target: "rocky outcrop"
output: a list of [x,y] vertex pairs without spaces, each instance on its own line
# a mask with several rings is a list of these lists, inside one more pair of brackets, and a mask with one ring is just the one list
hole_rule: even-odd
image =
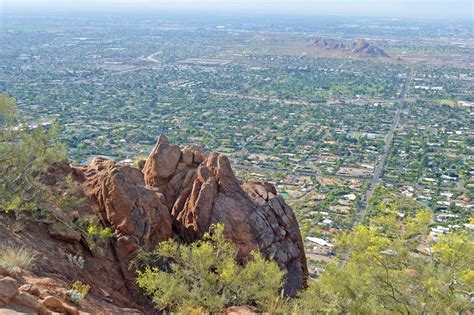
[[78,243],[80,242],[82,237],[80,233],[72,228],[60,223],[56,223],[51,225],[48,227],[48,232],[51,237],[58,240],[67,242],[72,243]]
[[357,41],[352,45],[352,51],[354,55],[361,57],[372,57],[385,58],[389,58],[389,55],[382,49],[370,43],[363,39],[361,39]]
[[315,47],[323,49],[332,50],[345,49],[345,45],[343,43],[337,42],[333,40],[327,40],[322,37],[318,37],[314,42]]
[[134,287],[134,270],[129,268],[130,261],[135,257],[139,248],[150,250],[161,241],[168,239],[172,236],[172,220],[164,196],[152,187],[146,187],[143,174],[137,169],[130,166],[102,158],[95,158],[89,166],[75,166],[75,171],[81,182],[85,195],[96,202],[96,211],[100,216],[104,225],[112,228],[114,232],[114,249],[124,277],[129,281],[130,287]]
[[[9,309],[41,313],[53,311],[73,314],[79,310],[102,310],[106,313],[134,314],[138,312],[153,313],[152,303],[145,299],[144,304],[136,302],[144,297],[136,285],[134,268],[128,268],[140,248],[150,250],[162,241],[174,237],[185,242],[192,242],[202,237],[214,223],[224,223],[224,235],[238,247],[238,258],[243,264],[253,250],[259,250],[267,257],[275,259],[281,269],[287,271],[284,293],[291,295],[306,285],[307,273],[306,261],[298,225],[292,210],[279,195],[274,186],[268,183],[255,181],[240,182],[233,173],[229,159],[217,153],[205,154],[203,149],[195,146],[177,147],[161,136],[145,163],[142,170],[103,158],[96,158],[88,165],[61,165],[50,169],[42,181],[61,196],[68,189],[67,178],[71,174],[79,197],[86,197],[86,204],[67,213],[58,209],[49,209],[57,219],[28,224],[20,238],[7,228],[15,221],[7,217],[0,219],[0,238],[15,239],[16,243],[26,244],[38,254],[35,270],[9,289],[0,290],[0,303],[6,303]],[[84,229],[79,228],[90,216],[99,218],[101,225],[113,229],[113,238],[92,244]],[[91,291],[81,305],[76,308],[67,304],[71,302],[66,293],[71,284],[78,280],[91,285]],[[82,256],[84,266],[78,266],[70,262],[70,256]],[[10,275],[10,271],[0,269],[0,281]]]
[[46,296],[41,302],[42,305],[47,308],[63,314],[70,315],[74,315],[79,314],[76,308],[68,305],[59,299],[53,296]]
[[186,146],[182,149],[175,145],[169,143],[168,139],[162,134],[158,139],[157,143],[151,152],[143,168],[144,180],[146,185],[154,187],[165,196],[167,207],[171,209],[182,192],[188,189],[195,179],[198,166],[205,160],[206,156],[202,148],[195,146]]
[[19,293],[17,281],[14,279],[10,277],[5,277],[1,279],[0,280],[0,306],[3,305],[10,303]]
[[319,49],[339,51],[347,55],[350,55],[358,57],[390,58],[390,56],[381,48],[375,45],[371,44],[365,39],[360,39],[355,42],[351,44],[346,44],[332,40],[327,40],[322,37],[317,37],[313,43],[314,47]]
[[169,143],[165,137],[161,136],[147,161],[143,170],[146,184],[153,186],[164,195],[174,221],[175,232],[184,240],[190,242],[200,238],[215,223],[223,223],[225,236],[238,247],[240,260],[245,261],[252,250],[258,250],[268,257],[273,257],[282,269],[288,272],[285,285],[285,292],[290,295],[305,286],[308,271],[301,237],[296,219],[292,210],[278,194],[274,186],[268,183],[252,181],[240,183],[233,173],[228,158],[217,153],[212,153],[206,158],[201,149],[196,147],[186,147],[182,149]]

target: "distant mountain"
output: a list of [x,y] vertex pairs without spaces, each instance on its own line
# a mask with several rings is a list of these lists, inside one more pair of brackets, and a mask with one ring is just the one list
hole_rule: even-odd
[[383,49],[378,47],[378,46],[371,44],[367,41],[363,39],[360,39],[353,44],[352,45],[352,51],[354,55],[361,57],[376,57],[389,58],[389,56]]
[[333,40],[329,40],[329,41],[326,40],[322,37],[320,37],[314,41],[315,46],[319,48],[325,48],[323,49],[333,50],[344,49],[346,48],[344,44]]
[[323,37],[319,37],[313,41],[313,45],[319,49],[332,50],[343,51],[351,54],[358,57],[366,57],[387,58],[391,57],[381,48],[377,46],[370,43],[364,39],[360,39],[350,45],[346,45],[343,43],[325,39]]

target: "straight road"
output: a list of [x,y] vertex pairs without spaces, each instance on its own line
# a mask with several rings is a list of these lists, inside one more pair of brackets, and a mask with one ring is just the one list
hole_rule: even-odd
[[[393,141],[394,134],[400,120],[401,111],[405,105],[411,83],[413,79],[414,72],[412,67],[407,78],[406,78],[401,96],[397,103],[398,107],[395,114],[388,134],[386,135],[384,149],[382,155],[378,158],[376,166],[368,189],[354,221],[354,225],[359,225],[366,218],[368,203],[374,192],[377,184],[378,184],[383,173],[386,167]],[[342,268],[349,256],[349,252],[345,252],[342,256],[342,258],[339,264]]]
[[400,119],[401,112],[406,102],[407,97],[409,93],[409,89],[413,78],[413,69],[411,69],[409,76],[406,78],[403,89],[401,97],[398,101],[398,107],[395,114],[389,131],[385,138],[385,142],[384,149],[382,155],[378,158],[376,166],[368,189],[364,198],[364,200],[355,220],[355,226],[361,223],[365,217],[367,209],[368,203],[374,192],[377,184],[378,184],[383,173],[386,167],[393,141],[394,134],[397,127],[399,123]]

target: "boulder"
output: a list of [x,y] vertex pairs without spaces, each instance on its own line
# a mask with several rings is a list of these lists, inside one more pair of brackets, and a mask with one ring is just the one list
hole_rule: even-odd
[[83,183],[82,187],[86,196],[95,201],[98,213],[103,225],[113,229],[115,241],[114,246],[122,274],[133,288],[135,275],[134,270],[129,268],[130,261],[135,257],[140,247],[150,250],[161,241],[168,239],[172,236],[172,219],[169,211],[165,204],[164,196],[154,188],[145,186],[143,173],[139,170],[130,166],[102,158],[95,158],[89,166],[79,166],[75,168],[75,172]]
[[78,315],[79,313],[75,307],[70,306],[59,299],[53,296],[46,296],[41,302],[41,303],[45,308],[68,315]]
[[40,297],[41,293],[38,287],[32,284],[27,283],[27,284],[22,285],[19,289],[20,291],[28,293],[35,296]]
[[225,314],[228,315],[245,315],[260,314],[259,310],[255,307],[249,306],[244,306],[246,305],[242,306],[231,306],[226,309]]
[[12,275],[10,271],[8,269],[1,266],[0,267],[0,276],[9,277],[13,276]]
[[170,144],[167,138],[163,135],[161,135],[147,160],[143,169],[145,184],[156,188],[161,193],[165,196],[166,206],[171,209],[182,192],[190,187],[196,175],[196,170],[199,165],[206,157],[202,148],[195,146],[185,146],[182,150],[177,146]]
[[25,292],[21,292],[13,299],[13,303],[17,305],[23,306],[28,308],[39,314],[46,314],[47,310],[45,306],[33,296]]
[[14,279],[10,277],[5,277],[1,279],[0,280],[0,306],[3,305],[10,303],[19,293],[17,280]]
[[168,182],[170,178],[176,171],[179,162],[181,158],[181,151],[178,146],[170,144],[167,138],[162,134],[158,139],[157,144],[151,152],[144,166],[143,172],[145,176],[145,181],[151,186],[158,187]]
[[72,243],[79,243],[81,239],[81,234],[77,231],[72,228],[69,227],[62,223],[57,222],[53,224],[51,224],[48,228],[48,232],[51,237],[58,240],[67,242]]

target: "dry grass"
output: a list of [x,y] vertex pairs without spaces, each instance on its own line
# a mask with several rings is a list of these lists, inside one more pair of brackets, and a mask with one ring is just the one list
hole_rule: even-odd
[[38,255],[32,250],[24,246],[17,245],[10,243],[0,244],[0,266],[11,269],[17,267],[23,269],[30,269],[34,264]]

